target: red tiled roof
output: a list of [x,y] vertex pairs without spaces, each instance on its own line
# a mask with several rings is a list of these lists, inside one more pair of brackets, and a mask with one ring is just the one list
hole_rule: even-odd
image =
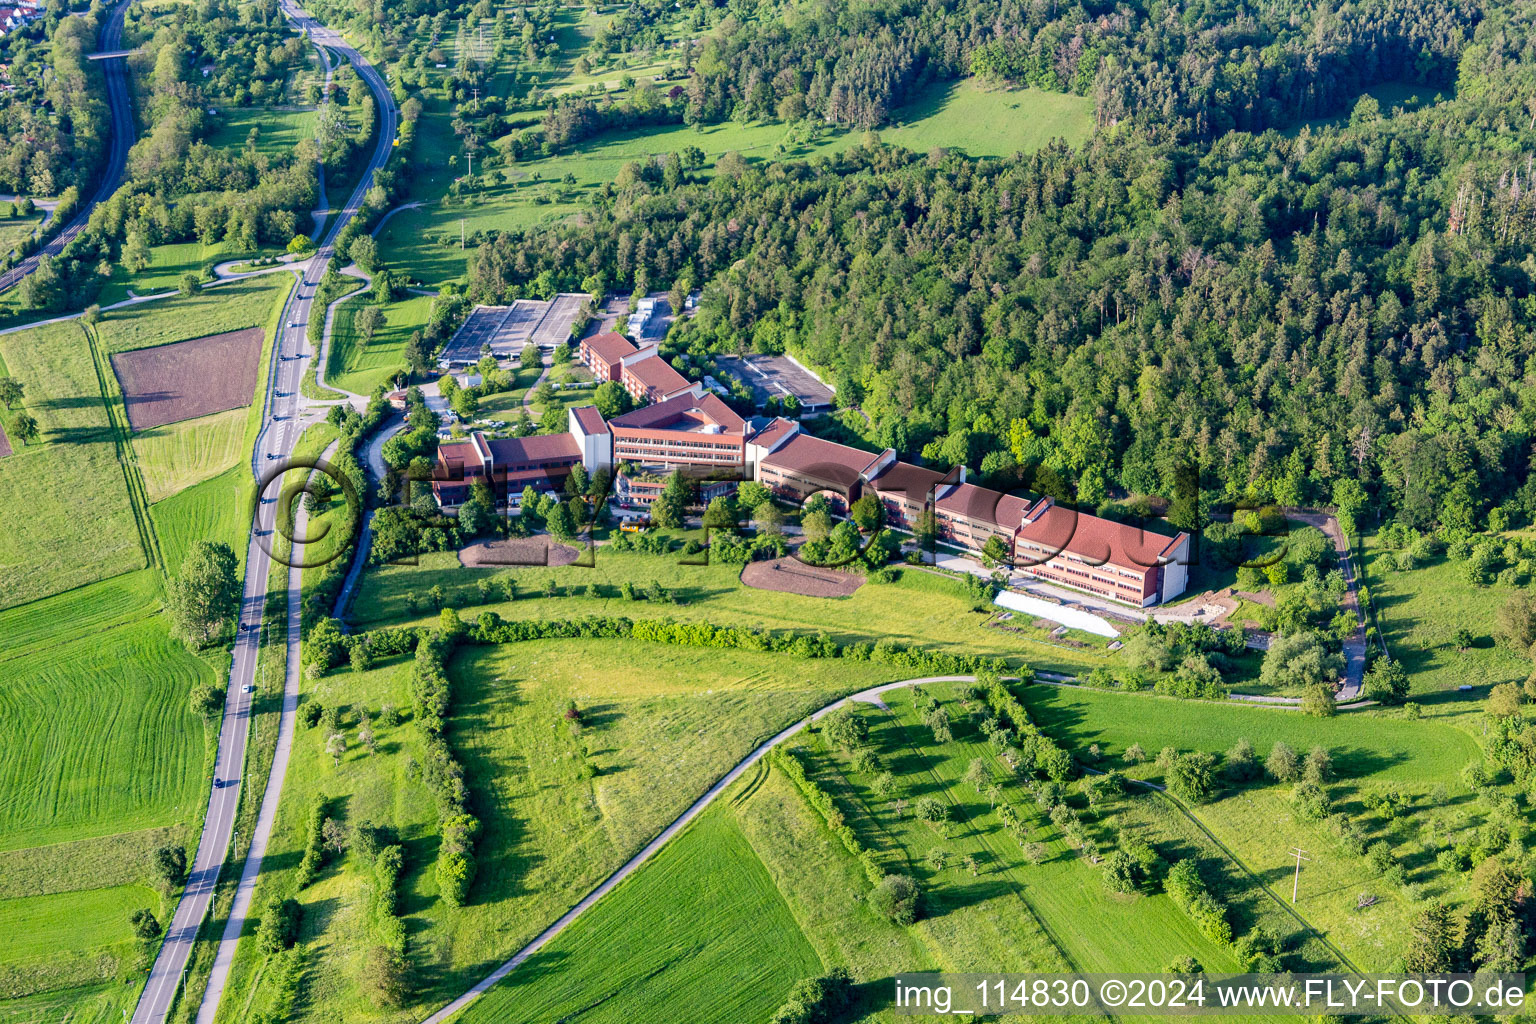
[[699,397],[687,393],[626,413],[613,419],[612,426],[620,428],[653,428],[697,432],[707,424],[719,425],[722,434],[742,436],[746,428],[745,421],[712,392]]
[[579,458],[582,452],[572,433],[565,432],[556,434],[536,435],[520,438],[507,438],[495,439],[488,442],[497,469],[505,469],[511,466],[570,458]]
[[590,435],[603,433],[607,432],[607,425],[602,415],[595,406],[575,407],[572,411],[577,423],[584,432]]
[[968,483],[962,483],[945,489],[935,502],[936,509],[984,522],[1004,526],[1011,529],[1018,525],[1017,519],[1010,523],[1002,521],[999,517],[1004,511],[1002,504],[1006,496],[1001,492]]
[[1128,569],[1139,570],[1159,564],[1159,559],[1168,556],[1188,536],[1181,533],[1174,537],[1151,533],[1137,527],[1079,512],[1054,504],[1020,532],[1020,539],[1054,550],[1076,555],[1093,564],[1107,563]]
[[762,459],[762,464],[847,486],[856,482],[867,468],[880,458],[879,453],[872,453],[824,440],[802,432],[797,434],[779,448]]
[[776,417],[749,439],[750,443],[770,449],[787,435],[798,430],[798,424],[782,417]]
[[925,503],[933,489],[946,475],[934,470],[897,460],[881,471],[872,481],[877,491],[893,495],[918,504]]
[[646,388],[665,395],[690,386],[690,382],[662,359],[658,356],[650,356],[626,365],[623,372],[632,376]]
[[618,363],[623,357],[637,352],[637,347],[627,337],[612,331],[600,333],[581,342],[592,354],[608,363]]

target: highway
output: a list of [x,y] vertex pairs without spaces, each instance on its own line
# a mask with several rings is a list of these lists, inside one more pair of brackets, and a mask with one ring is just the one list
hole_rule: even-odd
[[[83,229],[95,207],[110,197],[122,181],[128,154],[135,133],[125,65],[122,59],[109,59],[102,62],[111,119],[111,147],[106,167],[101,171],[96,192],[71,221],[40,249],[0,276],[0,292],[9,289],[35,270],[43,255],[56,256]],[[123,26],[128,0],[120,0],[98,34],[98,51],[120,51]]]
[[[133,1024],[157,1024],[165,1019],[174,1002],[201,924],[209,914],[216,881],[229,850],[240,801],[253,695],[244,690],[255,685],[259,634],[263,619],[277,502],[259,504],[248,545],[240,621],[203,830],[186,885],[132,1018]],[[313,40],[350,60],[375,97],[380,120],[375,151],[343,211],[332,222],[319,251],[302,273],[283,314],[265,400],[266,418],[252,457],[252,471],[258,483],[275,478],[265,497],[278,496],[277,471],[284,466],[302,432],[299,418],[306,404],[300,393],[301,380],[314,355],[305,330],[311,315],[325,316],[314,300],[332,253],[336,234],[359,212],[374,171],[388,163],[398,126],[398,110],[382,76],[336,33],[320,25],[289,0],[282,7],[296,28],[308,30]],[[249,852],[198,1019],[210,1021],[221,995],[236,943],[245,924],[281,787],[298,695],[300,572],[290,569],[287,592],[287,668],[278,745]]]

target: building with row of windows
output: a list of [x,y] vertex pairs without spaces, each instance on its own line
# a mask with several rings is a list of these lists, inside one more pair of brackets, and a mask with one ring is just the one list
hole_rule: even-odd
[[815,494],[824,494],[840,515],[866,494],[877,497],[889,525],[912,532],[929,513],[937,542],[976,556],[995,538],[1014,568],[1049,582],[1140,607],[1161,603],[1185,591],[1190,536],[1167,536],[1073,510],[1047,497],[1008,494],[969,483],[965,466],[945,472],[900,461],[893,449],[875,453],[817,438],[786,418],[744,420],[714,394],[689,390],[606,421],[593,406],[570,409],[567,434],[489,441],[479,434],[440,446],[432,486],[440,504],[452,508],[467,499],[475,479],[487,479],[500,502],[514,502],[525,486],[557,491],[578,461],[590,472],[619,467],[615,486],[620,502],[644,506],[656,499],[671,472],[680,470],[699,480],[703,498],[730,492],[741,480],[759,480],[779,499],[799,505]]

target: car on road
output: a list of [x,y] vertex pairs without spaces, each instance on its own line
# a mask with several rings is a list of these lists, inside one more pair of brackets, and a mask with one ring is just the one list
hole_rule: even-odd
[[242,692],[248,694],[255,692],[255,686],[252,684],[245,684],[242,688]]
[[274,460],[280,457],[277,453],[268,453],[265,457],[269,460]]

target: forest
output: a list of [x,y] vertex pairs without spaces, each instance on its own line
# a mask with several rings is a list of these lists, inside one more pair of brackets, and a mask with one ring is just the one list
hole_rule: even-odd
[[[1075,481],[1079,500],[1093,506],[1112,493],[1171,494],[1179,465],[1200,464],[1209,501],[1333,502],[1350,513],[1378,498],[1413,528],[1476,529],[1492,511],[1509,524],[1536,514],[1536,488],[1528,481],[1533,392],[1526,343],[1535,316],[1532,182],[1536,120],[1530,12],[1512,4],[1471,11],[1426,4],[1399,14],[1361,4],[1351,15],[1287,37],[1315,46],[1329,25],[1373,50],[1348,62],[1400,75],[1404,38],[1437,39],[1457,54],[1448,69],[1427,60],[1415,74],[1458,82],[1457,96],[1413,110],[1388,110],[1366,95],[1339,122],[1290,133],[1232,130],[1209,142],[1193,139],[1226,118],[1268,120],[1273,113],[1168,78],[1172,108],[1199,110],[1188,132],[1126,120],[1075,152],[1060,145],[1013,159],[976,161],[942,150],[920,155],[868,142],[834,157],[765,166],[727,158],[711,181],[678,176],[674,159],[627,166],[585,219],[503,234],[484,243],[472,266],[471,293],[481,301],[502,301],[542,274],[573,290],[594,273],[634,290],[704,288],[701,313],[667,338],[667,354],[704,370],[712,353],[787,350],[825,369],[867,439],[939,462],[971,464],[996,482],[1044,467]],[[1184,18],[1191,44],[1227,17],[1220,10],[1196,8]],[[1299,95],[1288,107],[1295,117],[1326,111]],[[1100,94],[1119,74],[1106,63],[1093,79]],[[1367,12],[1396,25],[1392,32],[1366,30]],[[701,59],[688,88],[709,74]]]
[[101,73],[85,56],[94,51],[99,24],[96,12],[79,17],[63,16],[63,11],[53,10],[50,16],[0,38],[0,74],[7,89],[0,91],[0,192],[50,197],[72,186],[84,191],[104,156],[110,123]]

